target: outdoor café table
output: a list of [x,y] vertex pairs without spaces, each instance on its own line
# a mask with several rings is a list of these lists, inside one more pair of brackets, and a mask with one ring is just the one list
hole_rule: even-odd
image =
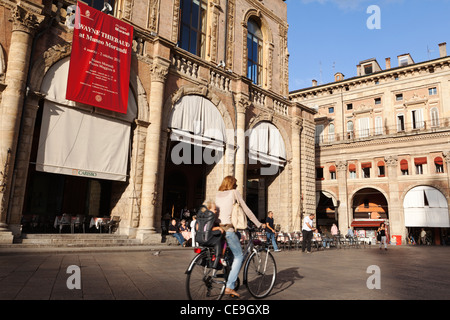
[[61,233],[63,226],[67,225],[71,227],[71,233],[73,233],[73,225],[76,218],[77,217],[73,217],[67,214],[63,214],[62,216],[57,216],[55,217],[54,226],[57,230],[59,227],[59,232]]
[[110,220],[110,218],[103,218],[93,217],[91,219],[89,227],[92,228],[94,225],[98,230],[99,228],[100,234],[102,231],[102,227],[107,224]]

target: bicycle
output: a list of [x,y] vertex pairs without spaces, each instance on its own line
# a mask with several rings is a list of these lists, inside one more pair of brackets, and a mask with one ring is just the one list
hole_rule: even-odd
[[[197,254],[190,263],[186,271],[186,287],[187,295],[190,300],[220,300],[224,295],[227,279],[231,269],[233,254],[227,246],[224,257],[225,263],[219,263],[216,269],[212,268],[214,261],[219,258],[212,247],[201,247],[194,250]],[[275,260],[267,244],[262,244],[261,241],[253,237],[254,230],[250,230],[249,235],[249,240],[243,252],[243,261],[240,271],[244,266],[243,277],[243,282],[252,296],[259,299],[267,297],[273,288],[276,280],[277,273]],[[238,278],[235,284],[235,290],[237,290],[240,284],[240,279]]]

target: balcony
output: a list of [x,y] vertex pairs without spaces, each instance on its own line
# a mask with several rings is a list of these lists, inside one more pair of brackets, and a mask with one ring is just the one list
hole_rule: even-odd
[[383,138],[383,139],[387,138],[404,137],[413,135],[430,133],[446,131],[450,130],[450,118],[441,118],[427,121],[417,121],[413,123],[404,123],[389,127],[385,126],[372,129],[373,128],[368,129],[348,131],[344,134],[340,133],[326,134],[315,135],[315,144],[319,146],[356,142],[377,139]]

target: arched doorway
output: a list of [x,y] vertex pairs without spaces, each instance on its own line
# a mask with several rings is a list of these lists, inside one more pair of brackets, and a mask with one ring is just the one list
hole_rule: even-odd
[[[367,242],[376,243],[376,230],[383,222],[387,227],[387,239],[389,239],[389,212],[388,201],[382,192],[374,188],[362,188],[354,194],[352,203],[353,219],[350,225],[361,238],[365,238]],[[344,229],[340,231],[344,234]]]
[[404,198],[403,205],[404,212],[405,226],[408,230],[408,237],[413,237],[416,243],[421,243],[421,239],[420,234],[423,230],[427,235],[425,240],[435,244],[441,244],[441,237],[448,233],[450,226],[450,220],[447,200],[440,190],[430,186],[417,186],[408,191]]
[[317,225],[321,230],[323,232],[331,232],[331,227],[335,222],[337,225],[337,211],[338,203],[335,197],[330,193],[326,191],[317,191],[316,194],[316,205]]
[[259,219],[265,219],[268,210],[276,209],[279,218],[282,214],[279,206],[272,205],[272,209],[269,209],[269,205],[268,201],[271,188],[273,193],[278,194],[279,204],[281,200],[281,184],[280,175],[283,170],[286,163],[286,150],[285,143],[281,134],[277,127],[273,124],[269,122],[264,121],[257,124],[249,130],[248,139],[248,151],[246,202],[249,207]]
[[33,230],[25,228],[24,232],[55,232],[55,217],[65,214],[85,220],[88,226],[91,217],[109,216],[113,207],[112,200],[113,188],[122,189],[128,178],[132,123],[137,114],[137,103],[130,88],[129,92],[127,114],[119,114],[66,100],[65,96],[70,58],[66,57],[55,63],[44,76],[40,90],[45,98],[39,102],[39,109],[36,116],[23,209],[23,220],[27,221],[31,217],[37,223],[23,224]]
[[[224,174],[221,169],[223,165],[222,160],[226,146],[226,139],[225,124],[219,110],[211,101],[200,95],[193,94],[184,96],[174,105],[169,121],[169,126],[170,133],[165,162],[165,172],[163,202],[163,215],[169,214],[175,218],[179,219],[181,210],[187,207],[191,214],[206,200],[208,187],[210,191],[209,196],[212,197],[213,192],[218,190],[212,186],[220,184]],[[179,177],[184,177],[182,183]]]

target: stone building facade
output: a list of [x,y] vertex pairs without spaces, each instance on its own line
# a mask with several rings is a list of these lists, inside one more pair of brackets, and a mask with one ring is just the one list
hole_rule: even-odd
[[[238,181],[238,188],[245,196],[253,211],[263,220],[268,210],[275,211],[277,221],[285,231],[299,230],[302,215],[315,211],[314,158],[314,111],[298,102],[290,102],[288,85],[287,8],[283,0],[152,0],[148,1],[118,0],[109,2],[113,10],[109,14],[132,25],[134,32],[131,67],[129,108],[134,104],[137,110],[128,124],[130,132],[127,178],[122,182],[48,173],[35,170],[40,146],[40,129],[46,120],[45,103],[61,94],[57,80],[67,76],[64,72],[69,63],[74,29],[70,27],[71,9],[76,1],[24,1],[0,0],[0,69],[1,135],[0,153],[1,167],[1,212],[0,217],[1,241],[9,243],[23,232],[23,217],[32,217],[39,232],[54,232],[52,219],[61,214],[90,216],[117,216],[121,218],[119,232],[146,243],[160,239],[162,216],[166,213],[176,216],[182,207],[194,208],[209,198],[213,198],[225,175],[234,175]],[[223,130],[222,141],[215,140],[204,131],[189,131],[190,125],[199,118],[183,113],[192,99],[203,106],[208,118],[217,120]],[[206,154],[211,149],[216,161],[206,163],[204,157],[197,163],[179,163],[173,156],[180,147],[181,140],[189,147],[184,150]],[[94,116],[104,117],[112,121],[123,120],[120,115],[89,106],[80,107],[64,106]],[[104,4],[94,0],[86,3],[101,11]],[[269,142],[263,143],[255,133],[268,136]],[[212,149],[196,143],[197,139],[212,145]],[[178,124],[178,111],[187,118]],[[269,174],[262,173],[266,168],[276,168]],[[262,157],[258,162],[250,154]]]
[[446,44],[439,44],[440,57],[433,60],[416,63],[409,54],[398,55],[398,66],[392,67],[390,58],[386,58],[386,66],[383,70],[375,59],[363,60],[357,67],[357,76],[346,79],[342,73],[335,74],[335,82],[319,85],[314,81],[311,87],[290,92],[291,99],[317,110],[315,117],[317,216],[318,222],[326,231],[333,222],[337,223],[342,233],[346,234],[349,227],[373,235],[373,231],[383,222],[387,223],[390,236],[400,235],[403,243],[408,235],[414,235],[416,240],[421,228],[425,229],[435,243],[442,243],[449,229],[449,174],[450,59],[447,55]]

